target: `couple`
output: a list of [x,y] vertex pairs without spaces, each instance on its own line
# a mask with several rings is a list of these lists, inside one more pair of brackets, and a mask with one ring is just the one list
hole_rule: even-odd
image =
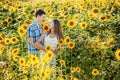
[[[30,25],[28,28],[27,32],[28,36],[28,50],[30,54],[34,54],[38,56],[38,58],[40,54],[40,56],[44,56],[46,51],[45,47],[48,45],[50,45],[54,54],[55,55],[55,54],[60,48],[59,46],[58,48],[58,43],[60,39],[63,39],[63,36],[60,23],[57,19],[52,19],[49,23],[48,25],[49,31],[50,32],[44,33],[43,34],[42,25],[41,23],[44,22],[45,18],[45,12],[42,10],[40,9],[36,11],[35,15],[35,19]],[[55,56],[53,62],[54,61],[53,63],[52,61],[54,67],[56,64],[56,60]],[[42,52],[40,51],[41,49],[42,51]]]

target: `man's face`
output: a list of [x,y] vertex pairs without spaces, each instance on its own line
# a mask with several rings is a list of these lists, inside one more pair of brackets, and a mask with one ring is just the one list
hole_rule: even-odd
[[37,18],[38,16],[38,21],[40,22],[44,22],[45,20],[45,14],[42,14],[40,17],[38,14]]

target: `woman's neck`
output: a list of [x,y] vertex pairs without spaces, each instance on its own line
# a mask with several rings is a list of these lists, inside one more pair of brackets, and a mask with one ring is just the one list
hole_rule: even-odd
[[51,34],[54,35],[55,35],[55,31],[52,29],[51,30]]

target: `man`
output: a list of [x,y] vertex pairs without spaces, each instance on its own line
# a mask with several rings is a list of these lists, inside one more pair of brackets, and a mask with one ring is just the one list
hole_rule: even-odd
[[35,43],[39,38],[42,34],[43,33],[42,29],[42,25],[40,23],[44,22],[45,18],[45,12],[42,10],[40,9],[36,11],[35,15],[35,19],[28,28],[27,32],[28,36],[28,50],[30,54],[37,54],[38,56],[38,51],[36,50],[40,50],[38,49],[45,51],[45,49],[42,45],[44,44],[40,43],[39,48],[36,44],[35,46]]

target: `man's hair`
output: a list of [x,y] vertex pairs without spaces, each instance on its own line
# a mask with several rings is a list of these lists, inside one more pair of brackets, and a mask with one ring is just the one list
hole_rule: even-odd
[[38,9],[35,14],[35,17],[39,16],[37,15],[41,16],[42,14],[46,14],[43,10],[39,9]]

